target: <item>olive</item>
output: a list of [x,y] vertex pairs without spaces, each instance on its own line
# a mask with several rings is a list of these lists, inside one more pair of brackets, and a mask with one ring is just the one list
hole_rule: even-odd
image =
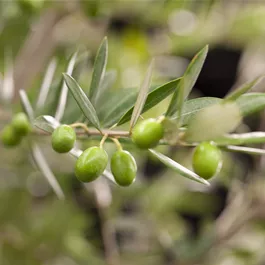
[[111,170],[114,177],[117,183],[122,186],[128,186],[134,182],[136,176],[137,166],[134,158],[128,151],[120,150],[121,151],[116,151],[113,155],[111,159]]
[[21,141],[21,137],[15,132],[13,127],[11,125],[7,125],[2,131],[1,136],[2,143],[7,147],[12,147],[18,145]]
[[75,170],[76,177],[81,181],[84,182],[90,182],[94,180],[100,176],[104,171],[107,165],[108,161],[108,155],[104,149],[100,147],[94,146],[96,147],[91,147],[85,150],[79,157],[76,163]]
[[222,155],[220,150],[214,145],[208,142],[201,142],[195,149],[193,155],[192,163],[194,171],[194,172],[200,176],[205,179],[208,179],[219,173],[220,170],[222,165]]
[[13,118],[11,122],[11,125],[16,133],[19,135],[23,136],[28,134],[31,129],[30,123],[28,119],[28,118],[25,113],[21,112],[22,113],[17,113]]
[[67,125],[62,125],[58,127],[57,127],[52,134],[52,146],[55,151],[59,153],[66,153],[70,151],[74,146],[74,145],[76,138],[76,134],[74,130],[71,126]]
[[132,135],[132,139],[133,141],[139,148],[146,149],[154,147],[158,144],[159,140],[163,137],[164,132],[162,124],[158,121],[152,118],[141,121],[133,128]]

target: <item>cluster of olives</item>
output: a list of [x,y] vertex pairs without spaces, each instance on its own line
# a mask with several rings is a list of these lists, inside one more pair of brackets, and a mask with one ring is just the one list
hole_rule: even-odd
[[29,121],[25,113],[21,112],[22,113],[17,113],[13,118],[10,124],[4,127],[1,134],[1,139],[3,144],[7,147],[13,147],[19,144],[24,136],[25,136],[30,132],[31,128],[30,122]]
[[[108,154],[102,147],[94,146],[87,149],[81,154],[77,160],[75,167],[75,174],[78,179],[83,182],[89,182],[93,181],[99,177],[103,173],[107,166],[108,160]],[[135,179],[137,170],[137,166],[134,158],[128,151],[122,150],[117,150],[113,155],[111,159],[111,170],[116,182],[122,186],[128,186],[133,183]],[[74,146],[76,138],[76,134],[74,130],[71,126],[65,125],[61,125],[55,129],[52,135],[52,146],[55,151],[59,153],[65,153],[70,151]]]
[[[108,162],[108,153],[101,147],[95,146],[87,149],[81,154],[76,163],[75,169],[75,173],[78,179],[83,182],[91,182],[100,176],[104,171]],[[203,142],[196,147],[193,154],[192,163],[194,172],[205,179],[209,179],[218,173],[222,164],[222,156],[220,150],[214,144],[207,142]],[[155,119],[147,119],[138,123],[132,130],[131,137],[136,146],[142,149],[148,149],[156,146],[163,137],[164,133],[164,130],[161,122]],[[110,164],[112,173],[117,183],[122,186],[129,186],[135,179],[137,170],[137,166],[133,156],[127,151],[120,149],[112,155]],[[52,135],[52,146],[55,151],[59,153],[65,153],[70,151],[74,146],[76,139],[76,134],[74,129],[68,125],[62,125],[55,129]]]

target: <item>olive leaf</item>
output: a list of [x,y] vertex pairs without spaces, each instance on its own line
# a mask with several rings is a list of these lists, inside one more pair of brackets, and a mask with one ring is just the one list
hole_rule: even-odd
[[[218,98],[210,97],[202,97],[200,98],[192,99],[185,102],[184,102],[182,114],[182,125],[186,125],[194,116],[197,112],[205,108],[214,104],[220,103],[222,99]],[[178,115],[179,114],[172,116],[172,119],[176,119]]]
[[99,120],[97,116],[97,114],[92,104],[87,97],[82,89],[78,84],[74,78],[65,73],[63,75],[66,83],[72,94],[79,106],[82,111],[88,120],[100,131],[100,125]]
[[31,105],[27,95],[25,91],[23,89],[19,91],[19,94],[23,108],[28,117],[31,122],[33,122],[34,118],[34,112]]
[[[68,92],[67,86],[64,81],[63,83],[60,95],[59,100],[56,111],[55,115],[55,119],[59,121],[61,120],[64,114],[65,108],[66,105]],[[67,72],[65,72],[69,75],[73,75],[72,74],[74,68],[77,56],[77,52],[73,54],[68,64],[67,68]]]
[[59,184],[49,166],[40,148],[37,144],[32,142],[31,145],[32,155],[35,162],[38,168],[46,178],[48,182],[53,189],[58,198],[61,199],[61,200],[65,198],[64,194]]
[[42,108],[43,108],[44,105],[48,95],[49,90],[51,87],[52,82],[57,65],[57,61],[56,58],[53,58],[48,65],[48,66],[45,73],[41,86],[37,101],[36,102],[36,109],[38,110]]
[[172,117],[176,112],[178,112],[177,121],[178,124],[182,123],[181,122],[182,109],[184,100],[185,100],[191,91],[200,73],[204,63],[206,57],[208,52],[208,45],[207,45],[194,56],[183,76],[172,98],[166,113],[166,116]]
[[186,168],[170,158],[152,149],[149,149],[149,153],[150,152],[159,160],[168,167],[172,169],[176,172],[182,176],[195,181],[206,185],[210,185],[210,183],[204,179],[197,175],[197,174]]
[[152,73],[153,67],[153,63],[154,61],[152,60],[149,66],[143,82],[140,88],[140,89],[133,111],[130,122],[130,130],[132,130],[132,129],[136,123],[141,113],[145,103],[151,83]]
[[43,115],[38,117],[34,120],[33,125],[42,130],[48,133],[52,133],[56,127],[57,127],[61,124],[53,117],[48,115]]
[[[178,78],[162,85],[151,90],[148,95],[142,111],[141,113],[143,113],[155,106],[167,97],[174,92],[179,83],[181,79],[179,78]],[[133,112],[133,105],[120,119],[118,122],[118,125],[121,125],[129,121]]]
[[240,108],[241,111],[243,116],[247,116],[256,112],[263,110],[265,107],[265,93],[248,93],[239,97],[236,101],[236,102]]
[[258,144],[265,143],[265,132],[248,132],[250,133],[236,134],[228,134],[224,135],[221,137],[214,140],[214,142],[218,145],[235,145],[254,144]]
[[249,147],[239,146],[227,145],[229,146],[222,146],[221,148],[224,150],[228,151],[244,153],[252,155],[265,155],[265,150],[263,149]]
[[264,77],[265,76],[259,76],[253,80],[244,84],[230,93],[225,97],[224,101],[235,100],[248,91],[257,85]]
[[185,134],[185,140],[189,142],[197,142],[209,140],[213,140],[221,136],[226,133],[233,131],[237,127],[241,121],[241,113],[239,108],[236,103],[231,102],[223,104],[215,104],[203,109],[196,114],[193,119],[191,119],[187,126],[187,130]]
[[95,104],[97,99],[101,92],[100,89],[100,85],[104,77],[107,63],[108,51],[108,44],[107,37],[105,37],[102,42],[98,50],[94,64],[94,69],[93,71],[92,78],[90,86],[89,97],[93,105],[94,104]]

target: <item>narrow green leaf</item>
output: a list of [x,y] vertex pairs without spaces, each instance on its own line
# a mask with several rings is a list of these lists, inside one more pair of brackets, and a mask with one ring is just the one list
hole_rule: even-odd
[[27,95],[25,91],[22,89],[18,91],[20,92],[19,93],[22,105],[24,110],[28,117],[31,122],[33,122],[34,118],[34,112]]
[[64,75],[63,73],[64,79],[68,87],[79,106],[82,111],[88,120],[100,131],[100,124],[98,119],[97,114],[92,104],[87,97],[82,89],[78,84],[74,78],[64,73]]
[[133,128],[137,121],[141,113],[145,103],[151,83],[152,74],[153,66],[153,60],[152,60],[148,68],[146,75],[142,84],[136,101],[131,118],[130,123],[130,130]]
[[107,37],[105,37],[102,42],[98,50],[94,64],[94,68],[90,87],[89,96],[90,99],[93,104],[95,103],[100,93],[100,84],[105,74],[106,67],[107,63],[108,51],[108,44]]
[[65,196],[62,189],[53,173],[50,168],[47,162],[45,157],[40,148],[36,143],[32,143],[31,145],[32,153],[33,158],[37,166],[42,173],[45,177],[52,188],[59,199],[63,200],[65,197]]
[[185,139],[189,142],[197,142],[209,140],[213,140],[221,136],[226,133],[228,133],[232,131],[238,126],[241,121],[241,113],[239,108],[236,103],[231,102],[224,104],[215,104],[203,109],[197,113],[193,119],[191,119],[188,125],[187,130],[185,135]]
[[239,106],[241,110],[243,116],[247,116],[256,112],[263,110],[265,107],[265,93],[249,93],[241,96],[236,100],[236,102]]
[[48,133],[52,133],[56,127],[60,125],[60,123],[53,117],[48,115],[44,115],[36,118],[33,123],[36,127]]
[[180,124],[181,122],[182,109],[184,100],[185,100],[191,91],[200,73],[204,63],[206,57],[208,52],[208,45],[207,45],[195,55],[184,74],[175,93],[174,93],[169,106],[166,113],[166,116],[173,116],[178,110],[178,118],[177,123]]
[[230,93],[225,97],[225,101],[231,100],[235,100],[248,91],[257,85],[264,77],[265,76],[260,76],[249,82],[244,84]]
[[222,149],[228,151],[244,153],[254,155],[265,155],[265,151],[264,149],[252,148],[250,147],[238,146],[229,145],[227,146],[222,147]]
[[254,144],[258,144],[265,143],[265,132],[249,132],[251,133],[235,134],[228,134],[223,136],[219,138],[214,141],[217,145],[237,145]]
[[[67,85],[63,82],[61,91],[59,99],[56,110],[55,117],[58,121],[61,121],[62,117],[63,117],[67,101],[67,97],[68,93]],[[78,53],[76,52],[72,55],[67,67],[67,73],[70,77],[72,74],[75,66],[77,55]]]
[[[149,92],[144,106],[142,112],[143,113],[147,111],[159,103],[167,97],[174,92],[180,81],[180,78],[178,78],[160,86]],[[129,121],[131,117],[133,110],[133,105],[121,118],[118,123],[118,125],[121,125]]]
[[[192,99],[185,102],[184,101],[182,116],[182,125],[186,125],[194,116],[197,112],[207,107],[221,102],[222,99],[218,98],[210,97],[202,97],[200,98]],[[172,119],[176,119],[178,114],[172,117]]]
[[186,168],[170,158],[152,149],[149,149],[150,152],[159,160],[168,167],[172,169],[176,172],[182,176],[190,179],[195,181],[209,186],[210,184],[210,183],[196,174],[190,170]]

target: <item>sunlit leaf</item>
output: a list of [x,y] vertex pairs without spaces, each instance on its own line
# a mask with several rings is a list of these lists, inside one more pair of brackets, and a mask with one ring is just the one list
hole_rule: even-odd
[[102,81],[104,77],[107,63],[108,51],[108,42],[106,37],[105,37],[102,42],[98,50],[94,64],[94,68],[93,72],[92,77],[89,94],[89,98],[94,105],[97,99],[100,94],[100,84]]
[[63,74],[65,81],[72,94],[79,106],[82,111],[88,120],[99,130],[100,130],[100,124],[98,119],[97,114],[92,104],[87,97],[82,89],[78,84],[74,78],[66,74]]
[[170,119],[166,117],[165,117],[162,122],[164,130],[164,136],[163,138],[168,144],[173,145],[177,143],[178,139],[178,135],[179,131],[178,127],[176,123],[176,121]]
[[[162,85],[156,88],[151,90],[148,95],[144,106],[142,112],[143,113],[155,106],[167,97],[174,92],[177,86],[180,81],[180,78],[178,78]],[[123,117],[119,120],[118,125],[121,125],[129,121],[131,117],[133,110],[133,106],[122,116]]]
[[209,182],[199,176],[190,170],[186,168],[170,158],[152,149],[149,149],[150,152],[159,160],[168,167],[170,168],[182,176],[195,181],[206,185],[210,185]]
[[137,121],[141,113],[145,103],[151,83],[152,74],[153,66],[153,60],[152,60],[149,66],[143,82],[140,88],[140,89],[133,111],[130,122],[130,130],[133,128]]
[[197,142],[209,140],[213,140],[221,136],[226,133],[228,133],[232,131],[238,126],[241,121],[241,113],[239,108],[236,103],[229,103],[223,104],[215,104],[203,109],[196,114],[193,119],[192,118],[188,124],[187,129],[185,136],[186,141],[191,142]]
[[225,97],[225,101],[231,100],[235,100],[248,91],[257,85],[264,77],[265,76],[260,76],[251,81],[242,85],[241,86],[230,93]]
[[166,116],[172,116],[178,111],[177,121],[180,125],[181,121],[181,118],[183,103],[191,91],[200,73],[204,63],[206,57],[208,52],[208,45],[207,45],[195,55],[184,74],[172,98],[166,113]]

